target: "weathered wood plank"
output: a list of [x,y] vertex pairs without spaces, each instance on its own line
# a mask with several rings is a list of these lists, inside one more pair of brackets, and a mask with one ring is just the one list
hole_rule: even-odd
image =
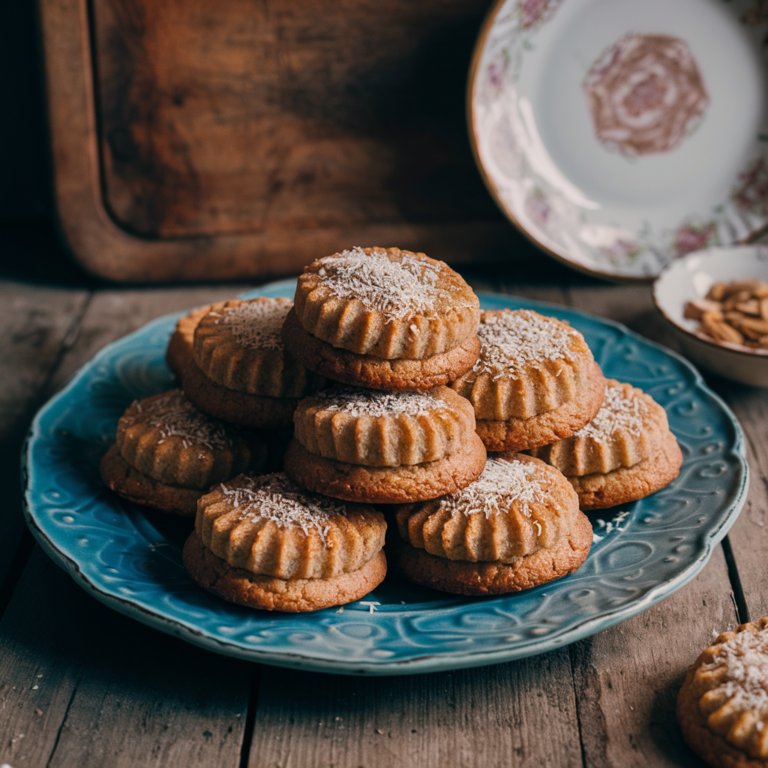
[[480,669],[394,678],[351,678],[263,668],[249,766],[340,768],[415,766],[557,766],[563,768],[582,765],[578,740],[574,697],[567,651],[559,651],[531,659]]
[[[571,646],[585,763],[589,767],[616,766],[690,766],[699,764],[681,740],[674,713],[677,692],[687,669],[715,634],[733,625],[736,615],[722,547],[717,547],[711,561],[694,581],[656,607],[617,626]],[[569,300],[574,306],[621,322],[640,333],[667,345],[671,339],[662,320],[657,316],[647,287],[596,286],[569,291]]]
[[253,666],[198,649],[182,641],[148,628],[100,604],[36,548],[0,626],[0,762],[19,768],[38,768],[43,765],[85,768],[158,766],[238,768]]
[[51,388],[55,391],[80,367],[105,345],[139,328],[148,322],[160,316],[206,304],[233,298],[248,289],[248,285],[223,285],[219,286],[184,288],[151,288],[139,290],[102,290],[95,294],[83,322],[77,330],[77,336],[72,339],[72,346],[54,375]]
[[754,620],[768,614],[768,569],[766,565],[768,558],[768,444],[765,439],[768,428],[768,398],[765,390],[734,384],[721,386],[721,392],[739,420],[744,431],[748,455],[748,462],[751,473],[749,494],[744,509],[728,535],[728,539],[732,549],[748,614],[743,620]]
[[[1,760],[16,767],[46,764],[59,766],[148,765],[176,765],[181,766],[238,765],[253,666],[214,656],[148,629],[105,608],[81,591],[40,553],[28,567],[23,586],[15,592],[8,610],[8,622],[0,625],[0,678],[8,683],[0,691],[0,707],[15,714],[0,732]],[[159,315],[236,295],[243,287],[144,290],[97,292],[79,324],[77,336],[71,335],[71,347],[50,383],[49,390],[57,388],[103,345],[131,331]],[[42,684],[32,695],[32,670],[48,676],[50,695],[43,696]],[[30,622],[28,605],[37,606]]]
[[0,285],[0,303],[4,309],[0,316],[0,483],[4,489],[3,520],[3,533],[0,537],[0,586],[4,583],[14,562],[14,558],[25,530],[21,510],[21,496],[18,476],[19,454],[31,417],[42,400],[42,394],[65,346],[71,342],[71,334],[88,299],[88,291],[69,289],[58,289],[12,281],[3,281]]
[[[459,766],[578,766],[582,764],[577,735],[572,678],[567,651],[560,651],[527,660],[481,669],[400,678],[360,679],[263,669],[249,766],[272,765],[288,768],[306,766],[358,767],[432,765]],[[479,274],[469,276],[475,290],[505,291],[529,298],[562,303],[566,297],[562,290],[545,285],[533,286]],[[547,738],[541,739],[541,726],[546,723]]]
[[688,667],[719,632],[734,625],[736,618],[722,549],[718,547],[709,563],[694,581],[657,606],[621,624],[571,646],[585,765],[591,768],[617,767],[626,768],[690,768],[703,765],[683,743],[675,717],[676,697]]

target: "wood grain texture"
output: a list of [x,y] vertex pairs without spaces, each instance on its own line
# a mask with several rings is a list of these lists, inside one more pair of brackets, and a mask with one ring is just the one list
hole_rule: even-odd
[[748,615],[742,617],[744,621],[758,619],[768,614],[768,528],[768,444],[765,439],[768,428],[768,398],[765,390],[722,382],[721,392],[739,420],[744,431],[750,472],[750,487],[745,507],[728,535],[733,554]]
[[683,743],[675,717],[676,697],[688,668],[718,633],[735,625],[736,617],[722,548],[718,547],[708,565],[691,583],[657,606],[614,627],[577,643],[571,647],[585,765],[591,768],[621,767],[626,768],[692,768],[705,765]]
[[[286,13],[234,0],[218,3],[216,14],[201,0],[192,5],[102,0],[93,4],[100,32],[92,30],[87,0],[40,0],[57,214],[66,243],[84,269],[111,280],[141,282],[220,280],[289,274],[319,256],[356,245],[394,245],[458,263],[487,259],[513,259],[536,250],[496,212],[472,167],[463,122],[463,64],[483,8],[465,0],[419,4],[398,3],[385,25],[381,6],[368,0],[347,0],[342,4],[286,4]],[[353,19],[337,30],[327,26],[353,7],[367,10],[362,38]],[[359,53],[366,46],[365,60],[345,58],[347,49]],[[93,64],[103,79],[98,97]],[[97,124],[107,122],[102,146]],[[401,39],[407,58],[397,58]],[[258,157],[267,163],[257,175]]]
[[84,591],[37,548],[34,553],[0,626],[0,762],[19,768],[47,766],[87,768],[151,766],[215,766],[238,768],[253,666],[210,653],[142,625],[102,605]]
[[81,322],[71,337],[71,347],[63,358],[53,378],[52,389],[57,389],[97,352],[107,344],[136,330],[152,320],[163,315],[233,298],[248,289],[248,285],[224,285],[204,288],[164,288],[105,290],[95,293]]
[[4,309],[0,316],[0,441],[0,482],[5,490],[0,541],[0,586],[4,583],[25,530],[21,509],[21,496],[19,482],[19,457],[23,441],[35,410],[43,401],[46,387],[65,347],[71,344],[72,332],[87,301],[88,292],[77,290],[64,290],[13,282],[2,282],[0,286],[0,303]]
[[578,738],[574,695],[567,651],[558,651],[527,660],[480,669],[393,678],[363,679],[263,668],[249,765],[288,768],[351,768],[385,766],[495,766],[507,768],[551,766],[566,768],[582,765]]
[[375,0],[287,0],[255,4],[241,0],[219,0],[213,13],[208,0],[101,0],[92,4],[102,155],[107,205],[123,228],[151,237],[173,237],[241,231],[343,227],[355,224],[493,219],[498,215],[477,174],[466,136],[464,98],[466,71],[479,27],[490,1],[466,0],[380,3]]
[[[614,627],[571,646],[585,764],[591,768],[602,768],[610,766],[660,768],[670,766],[704,766],[682,742],[675,716],[676,696],[688,668],[717,633],[733,626],[737,618],[723,551],[718,545],[709,563],[694,580],[657,606]],[[665,344],[672,340],[654,307],[647,287],[597,286],[568,291],[568,301],[575,307],[622,322],[639,333]]]

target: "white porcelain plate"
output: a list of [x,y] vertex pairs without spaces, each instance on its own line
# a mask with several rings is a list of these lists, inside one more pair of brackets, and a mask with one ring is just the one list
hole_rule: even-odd
[[476,156],[489,188],[506,215],[546,251],[580,269],[617,279],[651,279],[673,258],[713,245],[727,245],[753,238],[768,224],[768,111],[766,107],[766,39],[768,35],[768,7],[763,0],[502,0],[493,8],[479,37],[469,82],[469,120]]

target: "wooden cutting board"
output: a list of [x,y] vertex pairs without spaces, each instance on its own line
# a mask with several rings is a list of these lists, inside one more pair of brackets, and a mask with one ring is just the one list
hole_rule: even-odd
[[457,263],[511,253],[522,240],[496,209],[474,165],[466,133],[464,109],[466,79],[473,43],[490,0],[92,0],[40,0],[57,208],[62,232],[76,259],[88,270],[108,279],[135,282],[226,279],[292,273],[313,259],[353,245],[400,246]]

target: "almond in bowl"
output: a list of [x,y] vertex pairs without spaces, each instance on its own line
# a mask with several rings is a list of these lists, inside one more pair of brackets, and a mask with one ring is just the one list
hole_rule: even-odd
[[667,266],[654,282],[653,295],[657,309],[672,328],[684,354],[699,366],[732,380],[753,386],[768,387],[768,261],[768,246],[756,245],[709,249],[691,253]]

